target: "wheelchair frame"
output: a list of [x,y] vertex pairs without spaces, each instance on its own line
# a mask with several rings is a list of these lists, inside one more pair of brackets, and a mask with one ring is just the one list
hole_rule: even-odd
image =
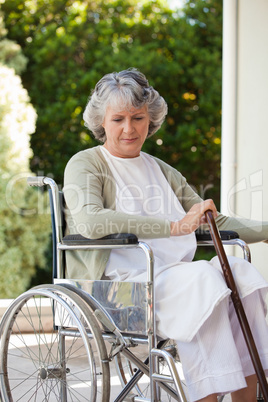
[[[22,306],[31,298],[47,298],[52,300],[53,328],[59,332],[60,356],[60,367],[39,363],[36,375],[40,381],[48,381],[56,378],[60,382],[57,400],[68,401],[67,377],[69,373],[65,360],[65,337],[78,336],[83,340],[85,352],[92,367],[92,384],[88,401],[109,401],[109,380],[103,387],[103,395],[98,399],[96,386],[97,378],[92,360],[94,356],[90,342],[94,340],[97,350],[103,375],[107,379],[109,375],[109,362],[119,358],[118,371],[123,377],[120,356],[124,356],[131,368],[136,367],[136,371],[114,401],[119,402],[124,400],[143,401],[162,401],[160,394],[162,388],[172,398],[179,401],[187,401],[182,383],[176,367],[174,356],[174,348],[170,346],[166,347],[167,340],[157,340],[154,307],[154,264],[152,250],[147,244],[138,240],[136,236],[130,234],[112,235],[96,240],[86,239],[79,235],[63,236],[63,224],[62,209],[58,187],[53,179],[46,177],[30,177],[27,183],[32,186],[40,186],[48,185],[51,190],[51,204],[53,236],[54,262],[54,285],[42,285],[29,290],[17,298],[7,310],[0,324],[1,345],[0,354],[0,393],[4,402],[12,401],[12,390],[9,383],[8,352],[10,337],[17,317],[22,310]],[[116,319],[93,295],[83,291],[83,281],[75,280],[68,280],[64,278],[64,252],[72,250],[91,250],[97,248],[101,249],[132,248],[139,248],[144,252],[147,265],[147,281],[144,286],[143,293],[146,298],[146,307],[144,313],[147,325],[142,329],[141,334],[127,328],[121,329]],[[223,244],[232,245],[239,245],[243,251],[244,258],[250,261],[250,252],[246,243],[233,232],[221,232]],[[150,400],[143,396],[131,393],[144,373],[150,378]],[[147,342],[149,351],[147,361],[142,361],[131,352],[130,348]],[[197,234],[198,243],[207,246],[213,244],[207,233]],[[160,374],[159,369],[161,362],[165,363],[169,370],[169,374]],[[108,355],[104,341],[111,343],[111,349]],[[86,288],[89,282],[103,285],[104,281],[86,281]],[[66,314],[69,318],[66,325]],[[125,377],[121,383],[126,382]]]

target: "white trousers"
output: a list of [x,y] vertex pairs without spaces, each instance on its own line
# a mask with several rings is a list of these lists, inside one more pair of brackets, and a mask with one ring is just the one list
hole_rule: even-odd
[[[182,364],[187,386],[190,401],[195,401],[211,394],[225,394],[246,387],[245,377],[254,374],[254,370],[243,335],[239,325],[238,320],[231,301],[227,297],[216,307],[211,315],[202,326],[191,342],[177,342],[180,357]],[[264,369],[268,372],[268,327],[265,319],[266,311],[261,291],[258,290],[245,297],[242,301]]]

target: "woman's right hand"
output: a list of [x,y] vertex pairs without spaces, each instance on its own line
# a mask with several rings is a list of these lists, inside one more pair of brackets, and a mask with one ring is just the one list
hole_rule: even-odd
[[207,223],[205,213],[207,210],[211,210],[215,219],[217,216],[217,210],[213,200],[209,199],[193,205],[184,218],[179,221],[171,222],[171,236],[176,236],[187,235],[193,232],[198,229],[201,224]]

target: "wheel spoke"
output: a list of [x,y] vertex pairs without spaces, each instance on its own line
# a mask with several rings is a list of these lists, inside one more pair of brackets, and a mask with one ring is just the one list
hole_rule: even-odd
[[[80,297],[69,290],[53,285],[49,285],[49,289],[37,288],[27,292],[15,300],[9,311],[5,328],[1,330],[0,385],[0,391],[3,396],[3,402],[16,401],[24,402],[35,401],[105,402],[109,401],[109,367],[107,353],[98,324],[95,318]],[[30,329],[30,333],[24,333],[21,324],[22,320]],[[51,325],[51,331],[46,330],[48,321]],[[103,374],[97,378],[99,372]]]

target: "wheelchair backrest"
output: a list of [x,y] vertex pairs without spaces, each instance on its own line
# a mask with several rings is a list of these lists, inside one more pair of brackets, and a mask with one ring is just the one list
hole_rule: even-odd
[[[52,236],[52,248],[53,262],[52,279],[58,278],[57,277],[57,236],[56,225],[55,208],[51,189],[48,190],[49,195],[50,209],[51,214]],[[63,192],[59,191],[58,195],[59,197],[59,203],[60,223],[60,227],[59,225],[58,229],[60,232],[61,239],[64,235],[66,229],[65,210],[65,202]],[[63,270],[65,274],[66,263],[65,254],[63,250],[62,256]]]

